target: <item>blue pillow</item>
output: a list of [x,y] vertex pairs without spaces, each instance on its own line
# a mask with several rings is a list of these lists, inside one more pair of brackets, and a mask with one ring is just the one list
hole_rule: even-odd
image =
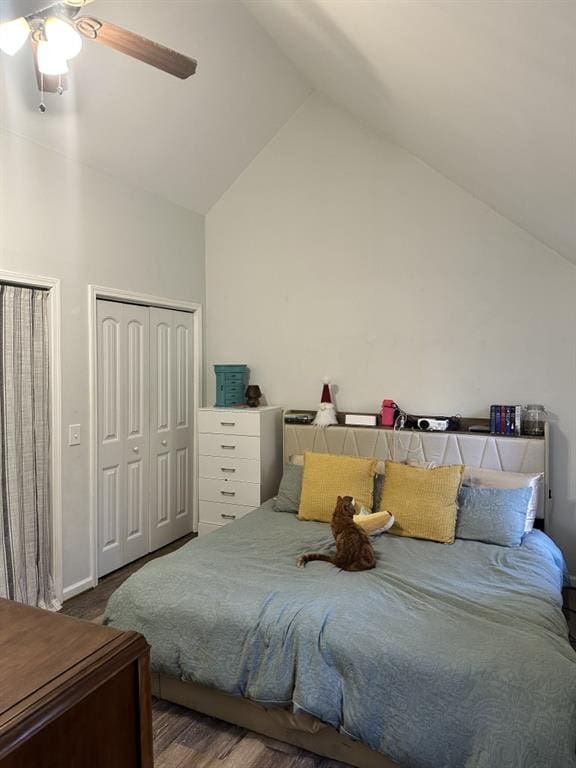
[[286,464],[278,492],[274,504],[275,510],[279,512],[298,512],[299,510],[303,473],[303,467],[298,465],[290,464]]
[[523,537],[527,512],[533,490],[529,487],[514,489],[488,488],[475,486],[462,486],[459,495],[459,510],[456,529],[456,538],[472,540],[509,547],[520,545]]

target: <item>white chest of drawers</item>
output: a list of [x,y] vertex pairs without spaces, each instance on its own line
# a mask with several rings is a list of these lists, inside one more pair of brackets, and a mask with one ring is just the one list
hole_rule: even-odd
[[276,494],[282,473],[282,408],[274,406],[265,406],[257,408],[199,408],[199,535],[204,535],[246,514]]

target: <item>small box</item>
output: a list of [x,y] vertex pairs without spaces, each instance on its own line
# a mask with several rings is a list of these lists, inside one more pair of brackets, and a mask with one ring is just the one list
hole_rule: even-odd
[[216,376],[216,407],[231,407],[245,404],[245,391],[248,380],[248,368],[246,364],[216,364],[214,368]]
[[377,416],[374,414],[345,414],[345,424],[351,426],[377,426]]

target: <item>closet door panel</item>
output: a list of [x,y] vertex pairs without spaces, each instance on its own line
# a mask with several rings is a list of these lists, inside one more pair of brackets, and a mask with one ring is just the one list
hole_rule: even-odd
[[123,469],[122,418],[122,374],[121,357],[122,335],[122,306],[111,302],[98,302],[97,312],[98,330],[98,479],[98,574],[102,575],[122,566],[124,562],[123,556],[121,522],[121,510],[124,485]]
[[151,381],[150,400],[151,497],[153,506],[151,513],[151,549],[157,549],[190,532],[193,524],[192,509],[193,477],[192,473],[193,399],[193,358],[192,341],[193,317],[190,313],[150,308],[151,343],[150,358]]
[[126,490],[124,542],[125,562],[129,562],[149,553],[149,498],[148,479],[149,455],[149,308],[135,305],[123,305],[124,353],[122,357],[124,368],[124,394],[125,425],[124,458],[126,470]]
[[147,495],[144,486],[144,473],[142,469],[143,459],[138,459],[128,463],[127,472],[127,522],[126,541],[132,543],[143,536],[145,532],[145,521],[144,506]]
[[172,485],[171,456],[170,452],[165,452],[157,454],[156,461],[156,482],[157,486],[156,501],[156,512],[155,523],[157,528],[163,528],[170,525],[173,517],[172,512],[172,502],[171,495]]
[[171,426],[172,386],[172,344],[171,313],[164,310],[152,310],[152,317],[158,318],[155,328],[155,361],[153,358],[153,370],[156,381],[155,401],[156,409],[156,428],[159,433],[169,434]]
[[157,308],[150,308],[150,432],[151,494],[152,504],[150,522],[151,549],[156,550],[172,541],[175,516],[175,500],[173,491],[175,484],[173,427],[174,423],[174,346],[172,328],[173,324],[171,311]]
[[103,558],[110,563],[110,571],[123,563],[121,548],[120,515],[120,490],[121,484],[120,465],[116,464],[112,466],[107,466],[102,469],[101,480],[101,488],[102,508],[100,534],[100,541]]
[[149,552],[148,487],[149,437],[148,402],[149,353],[148,324],[148,309],[135,305],[98,301],[97,308],[98,334],[98,525],[98,575],[102,576]]
[[176,450],[176,519],[179,520],[190,512],[189,495],[190,476],[189,467],[189,450],[187,446]]
[[175,426],[174,433],[175,455],[175,481],[176,501],[174,538],[186,535],[193,529],[193,481],[194,475],[192,458],[194,405],[193,398],[193,316],[189,313],[174,311],[173,316],[173,332],[175,343]]

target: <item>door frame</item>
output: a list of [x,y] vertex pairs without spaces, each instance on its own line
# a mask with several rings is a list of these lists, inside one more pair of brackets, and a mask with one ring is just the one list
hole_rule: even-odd
[[51,526],[52,576],[57,599],[62,603],[63,597],[63,533],[62,510],[62,460],[61,359],[61,281],[57,278],[0,270],[0,283],[47,290],[48,294],[48,316],[49,330],[48,339],[50,360],[49,373],[50,399],[50,464],[51,506]]
[[[98,391],[97,364],[97,300],[110,300],[119,302],[188,312],[193,315],[194,324],[192,337],[194,346],[193,351],[194,391],[193,463],[192,470],[194,479],[198,476],[198,410],[200,406],[202,395],[203,328],[202,305],[198,303],[149,295],[91,284],[88,289],[89,333],[89,370],[90,374],[89,391],[90,415],[90,475],[89,479],[90,497],[89,513],[90,527],[90,574],[91,586],[95,587],[98,583],[97,551],[98,541]],[[192,500],[193,514],[193,530],[197,532],[198,520],[198,490],[195,483]]]

